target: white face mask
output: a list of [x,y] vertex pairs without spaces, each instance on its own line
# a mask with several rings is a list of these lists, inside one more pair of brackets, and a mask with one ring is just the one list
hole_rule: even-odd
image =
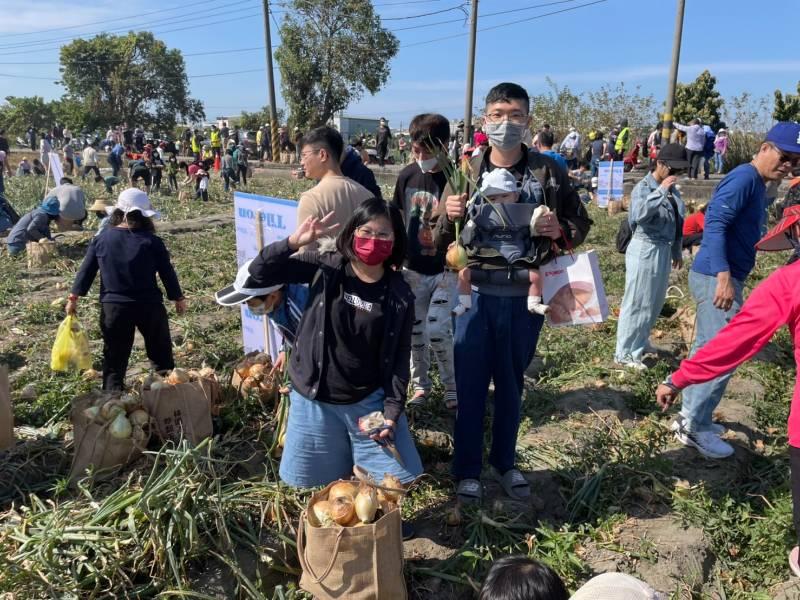
[[428,173],[434,170],[438,164],[437,158],[433,157],[433,158],[422,160],[417,158],[416,162],[420,168],[423,173]]
[[263,302],[256,306],[252,306],[248,304],[248,310],[255,316],[263,316],[267,314],[267,312],[265,308],[265,304]]

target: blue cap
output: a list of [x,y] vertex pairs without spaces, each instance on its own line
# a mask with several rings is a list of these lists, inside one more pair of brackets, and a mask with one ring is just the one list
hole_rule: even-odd
[[779,122],[771,128],[764,141],[773,143],[776,147],[785,152],[800,154],[800,123],[792,122]]
[[59,216],[60,212],[60,204],[58,198],[53,196],[47,198],[42,202],[41,207],[44,212],[51,216]]

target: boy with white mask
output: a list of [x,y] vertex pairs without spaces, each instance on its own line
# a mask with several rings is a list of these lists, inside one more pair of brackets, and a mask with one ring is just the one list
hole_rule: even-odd
[[437,162],[435,152],[447,152],[450,135],[449,122],[444,116],[437,114],[420,114],[411,121],[409,129],[413,161],[399,173],[392,202],[400,209],[404,217],[408,238],[408,253],[404,267],[404,276],[415,296],[415,319],[412,331],[411,364],[411,377],[414,393],[407,406],[413,407],[425,404],[432,385],[428,376],[431,349],[436,358],[441,381],[445,388],[445,401],[448,408],[456,409],[456,392],[453,362],[453,338],[450,312],[457,275],[445,269],[445,251],[436,248],[433,239],[433,219],[438,212],[441,195],[446,185],[446,178]]

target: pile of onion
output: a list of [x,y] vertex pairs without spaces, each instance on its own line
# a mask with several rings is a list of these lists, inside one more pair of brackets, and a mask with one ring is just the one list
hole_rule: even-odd
[[241,381],[240,386],[241,391],[248,393],[252,391],[259,393],[261,397],[265,399],[274,395],[276,391],[276,381],[272,373],[273,368],[271,359],[269,355],[265,353],[257,353],[259,354],[247,357],[235,366],[234,369]]
[[83,415],[89,422],[108,427],[109,434],[113,437],[119,439],[127,439],[132,438],[136,443],[143,444],[149,439],[149,430],[151,418],[148,412],[143,408],[139,396],[132,394],[104,394],[98,396],[91,405],[83,410]]
[[[316,527],[350,527],[366,525],[374,522],[382,516],[393,510],[397,509],[404,487],[397,477],[386,474],[379,488],[363,483],[340,481],[330,487],[326,496],[317,499],[307,514],[309,525]],[[389,489],[381,491],[380,487]]]

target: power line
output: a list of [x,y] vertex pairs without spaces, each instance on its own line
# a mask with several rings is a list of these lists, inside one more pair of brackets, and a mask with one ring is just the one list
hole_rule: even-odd
[[463,9],[465,3],[463,3],[444,9],[436,11],[424,13],[413,15],[394,17],[382,17],[381,20],[386,21],[403,20],[419,18],[449,12],[454,10],[458,10]]
[[168,17],[158,23],[148,22],[136,25],[130,25],[99,31],[83,33],[77,35],[33,41],[18,42],[0,45],[0,50],[22,48],[27,48],[44,45],[57,42],[69,41],[80,38],[89,37],[106,33],[111,33],[125,31],[129,31],[133,29],[145,28],[149,25],[153,25],[156,27],[166,24],[184,23],[188,21],[202,20],[217,16],[228,14],[230,7],[248,3],[253,3],[254,0],[237,0],[237,1],[229,3],[222,9],[212,9],[202,14],[188,17],[182,16],[172,17]]
[[[483,28],[479,29],[479,32],[482,32],[531,21],[558,14],[563,13],[598,4],[606,2],[609,0],[595,0],[595,1],[580,5],[527,18]],[[402,44],[400,48],[406,48],[434,43],[450,39],[453,39],[469,35],[466,33],[453,34],[455,35],[444,36],[424,41],[407,44]]]

